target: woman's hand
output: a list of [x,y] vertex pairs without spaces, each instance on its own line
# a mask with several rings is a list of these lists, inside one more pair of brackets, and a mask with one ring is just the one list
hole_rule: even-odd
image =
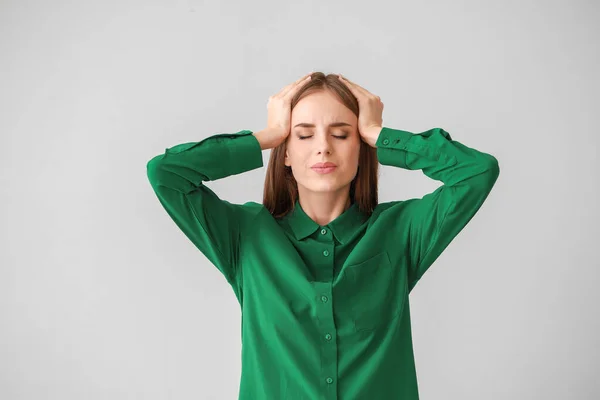
[[312,72],[284,87],[281,91],[274,95],[270,96],[267,106],[268,114],[267,129],[264,131],[269,132],[269,138],[267,138],[269,148],[276,147],[285,141],[291,130],[291,100],[301,87],[310,81]]
[[384,105],[379,96],[374,95],[365,89],[343,77],[341,74],[337,74],[340,81],[344,83],[355,96],[357,98],[359,106],[358,129],[360,135],[365,142],[374,148],[383,124],[382,115]]

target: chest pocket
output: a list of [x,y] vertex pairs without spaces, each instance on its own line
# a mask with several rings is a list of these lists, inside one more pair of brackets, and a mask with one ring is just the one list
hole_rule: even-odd
[[343,318],[349,318],[353,323],[355,331],[368,331],[381,327],[382,329],[401,314],[406,296],[406,280],[400,271],[394,271],[387,252],[384,251],[362,262],[345,266],[341,273],[337,284],[338,314]]

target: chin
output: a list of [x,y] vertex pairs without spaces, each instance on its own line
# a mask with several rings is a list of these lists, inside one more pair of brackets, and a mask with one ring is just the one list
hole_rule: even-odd
[[304,185],[307,189],[313,192],[333,192],[338,191],[346,185],[337,181],[333,181],[326,182],[313,182],[309,185]]

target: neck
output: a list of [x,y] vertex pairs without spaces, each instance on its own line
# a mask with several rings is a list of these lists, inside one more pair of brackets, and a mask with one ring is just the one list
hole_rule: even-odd
[[299,194],[299,202],[302,209],[311,219],[321,226],[325,226],[338,217],[351,206],[351,202],[348,189],[346,191],[339,193],[330,192],[310,193]]

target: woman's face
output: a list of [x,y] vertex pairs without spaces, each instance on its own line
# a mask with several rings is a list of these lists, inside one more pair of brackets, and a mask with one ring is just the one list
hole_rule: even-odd
[[[358,133],[356,115],[327,90],[312,93],[301,99],[292,110],[291,119],[291,131],[286,141],[285,166],[291,166],[293,175],[299,186],[299,191],[325,192],[333,192],[342,190],[349,190],[349,186],[357,173],[361,140]],[[310,167],[319,162],[332,162],[337,166],[331,173],[320,173]],[[349,125],[336,126],[335,123],[344,123]]]

